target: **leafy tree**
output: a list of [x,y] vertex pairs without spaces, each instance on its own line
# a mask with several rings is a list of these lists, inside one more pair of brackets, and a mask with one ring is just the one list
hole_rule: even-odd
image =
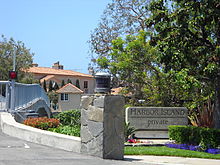
[[53,91],[53,84],[51,80],[50,79],[48,89],[49,93],[51,91]]
[[99,58],[97,61],[101,68],[109,70],[111,74],[115,75],[121,81],[122,85],[126,87],[129,92],[134,96],[135,100],[143,99],[144,95],[144,88],[147,84],[151,84],[151,80],[154,75],[158,77],[160,73],[159,66],[156,60],[157,50],[150,46],[148,41],[146,41],[147,37],[147,32],[141,32],[138,36],[134,36],[128,35],[125,40],[119,38],[113,41],[112,45],[112,52],[109,56],[109,58],[103,57]]
[[8,72],[13,69],[13,58],[14,52],[16,55],[16,70],[18,73],[18,81],[22,81],[20,80],[23,79],[25,74],[24,73],[23,71],[31,66],[32,64],[33,58],[32,60],[33,55],[34,54],[30,52],[30,49],[27,49],[24,44],[20,41],[15,41],[13,38],[7,39],[3,36],[1,36],[0,43],[0,80],[8,80]]
[[54,91],[49,91],[48,94],[48,96],[51,102],[55,104],[59,103],[58,102],[58,94]]
[[80,84],[78,78],[76,81],[76,87],[80,89]]
[[20,83],[29,84],[40,84],[39,80],[35,79],[32,74],[26,72],[24,76],[20,79]]
[[[129,34],[136,34],[141,30],[146,30],[145,21],[148,16],[148,10],[146,10],[146,6],[148,5],[150,0],[113,0],[112,3],[109,3],[104,11],[99,24],[98,25],[92,32],[91,35],[89,42],[91,46],[91,52],[94,53],[92,57],[92,63],[90,64],[90,68],[95,67],[100,67],[98,66],[100,65],[96,66],[97,62],[96,60],[99,58],[104,57],[108,58],[109,57],[109,53],[111,53],[112,41],[118,38],[118,37],[122,37]],[[99,68],[92,68],[96,70]]]
[[[215,127],[220,128],[220,73],[220,22],[219,24],[220,17],[220,5],[219,1],[215,0],[210,1],[206,0],[201,1],[197,0],[193,1],[183,0],[173,0],[170,2],[171,8],[169,9],[163,0],[158,0],[152,2],[149,8],[152,14],[150,18],[146,22],[149,27],[154,27],[154,32],[151,36],[151,45],[155,46],[162,52],[160,55],[160,61],[163,65],[166,72],[171,71],[178,73],[188,69],[185,81],[190,77],[194,79],[193,82],[199,82],[197,85],[197,93],[203,96],[203,101],[208,98],[213,98],[215,101],[215,108],[214,112],[215,120]],[[185,88],[190,89],[193,85],[189,86]],[[185,85],[183,81],[183,85]]]

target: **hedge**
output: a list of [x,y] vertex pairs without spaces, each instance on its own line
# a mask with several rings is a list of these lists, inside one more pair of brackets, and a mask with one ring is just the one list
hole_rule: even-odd
[[216,148],[220,146],[220,129],[206,128],[201,127],[187,126],[172,125],[168,127],[168,131],[169,137],[170,139],[175,140],[176,143],[183,144],[195,145],[199,145],[205,148]]
[[76,126],[74,125],[80,126],[81,124],[80,119],[81,115],[81,111],[77,109],[73,110],[65,111],[53,116],[54,118],[59,119],[60,123],[63,125]]

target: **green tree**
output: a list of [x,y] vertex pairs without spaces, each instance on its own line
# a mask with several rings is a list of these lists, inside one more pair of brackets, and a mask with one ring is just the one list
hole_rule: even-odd
[[28,84],[40,84],[39,80],[35,79],[31,73],[27,73],[27,71],[22,78],[21,78],[19,82],[21,83]]
[[152,83],[152,77],[156,77],[160,76],[160,66],[157,62],[156,56],[157,54],[157,50],[150,46],[147,41],[147,37],[148,33],[144,32],[140,32],[139,36],[134,36],[128,35],[125,40],[119,38],[113,41],[112,46],[112,52],[109,56],[109,58],[103,57],[99,58],[97,61],[100,67],[104,69],[108,69],[112,75],[114,75],[117,79],[121,81],[122,85],[126,87],[128,91],[128,93],[132,93],[137,104],[137,100],[144,98],[144,89],[148,83],[148,85]]
[[45,91],[46,93],[47,91],[47,87],[45,79],[43,82],[43,88]]
[[48,96],[51,102],[55,104],[55,106],[58,102],[58,94],[54,91],[50,91],[49,93],[48,91]]
[[62,79],[61,86],[62,87],[65,85],[65,81],[63,80]]
[[53,84],[51,80],[49,81],[48,92],[53,91]]
[[76,81],[76,87],[80,89],[80,84],[78,78]]
[[98,25],[91,33],[90,39],[89,41],[91,49],[91,51],[93,54],[91,58],[91,63],[90,67],[94,69],[95,71],[100,69],[98,64],[97,66],[97,59],[103,57],[109,58],[109,54],[111,53],[112,41],[120,37],[131,34],[136,34],[141,30],[146,30],[145,20],[147,19],[148,15],[148,10],[146,10],[146,6],[148,5],[150,0],[113,0],[112,2],[108,4],[106,8],[103,12],[103,14]]
[[67,81],[67,84],[70,83],[72,84],[72,82],[69,78]]
[[15,41],[13,38],[7,39],[3,36],[1,36],[0,43],[0,80],[8,80],[9,78],[8,76],[8,72],[13,69],[13,58],[14,52],[16,55],[16,70],[18,73],[18,81],[21,81],[25,76],[25,72],[24,74],[25,69],[29,68],[32,64],[33,58],[32,60],[33,55],[34,54],[30,52],[30,49],[27,49],[24,44],[20,41]]
[[[213,98],[215,101],[215,109],[214,113],[215,119],[215,127],[220,128],[220,73],[220,21],[220,4],[218,0],[205,0],[201,1],[197,0],[193,1],[183,0],[172,0],[170,3],[172,7],[168,8],[164,0],[158,0],[152,2],[149,8],[152,14],[150,18],[146,22],[149,27],[154,27],[154,32],[151,36],[151,45],[156,46],[160,51],[160,61],[163,65],[166,72],[173,71],[177,74],[187,69],[187,75],[184,81],[186,81],[191,77],[194,82],[199,82],[197,85],[197,93],[203,96],[202,101],[209,98]],[[192,83],[191,86],[185,86],[186,89],[189,89],[196,84]],[[187,85],[183,82],[179,81],[182,86]]]

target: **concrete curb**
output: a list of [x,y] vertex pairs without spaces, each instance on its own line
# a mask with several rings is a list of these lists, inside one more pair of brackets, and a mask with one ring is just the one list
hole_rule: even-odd
[[61,149],[68,151],[72,151],[78,153],[80,153],[81,145],[81,138],[79,137],[70,136],[56,133],[42,130],[28,126],[21,124],[16,122],[11,114],[4,112],[0,112],[0,128],[2,131],[4,133],[11,136],[16,137],[23,140],[48,146]]

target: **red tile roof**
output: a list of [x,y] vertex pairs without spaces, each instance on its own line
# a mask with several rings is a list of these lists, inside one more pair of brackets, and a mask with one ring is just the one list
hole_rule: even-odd
[[84,92],[78,88],[74,85],[70,83],[67,84],[55,92],[60,93],[71,93],[75,94],[79,93],[80,94]]
[[93,76],[88,74],[81,73],[70,70],[54,69],[55,68],[43,67],[31,67],[26,71],[28,72],[36,74],[54,75],[69,76],[77,76],[82,77],[93,78]]
[[44,77],[45,78],[40,79],[40,83],[43,83],[45,79],[45,81],[53,80],[58,83],[61,83],[61,80],[57,79],[54,75],[48,75]]

